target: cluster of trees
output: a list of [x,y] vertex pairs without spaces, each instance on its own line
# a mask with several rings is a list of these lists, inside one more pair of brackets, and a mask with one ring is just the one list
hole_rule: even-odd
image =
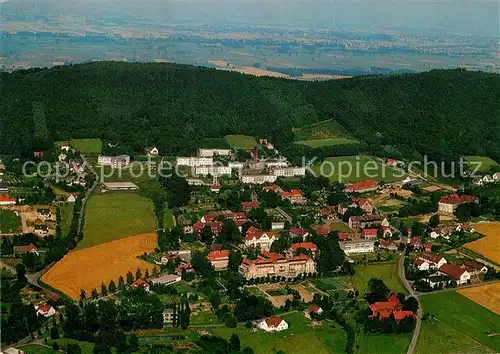
[[223,338],[216,336],[203,335],[196,343],[201,349],[202,353],[225,354],[252,354],[255,352],[249,347],[241,348],[240,337],[236,334],[232,334],[229,341]]
[[[169,64],[165,65],[153,64],[99,62],[51,69],[34,69],[0,74],[5,94],[0,97],[1,119],[0,153],[13,153],[50,147],[55,140],[96,136],[130,147],[131,151],[141,152],[145,145],[155,144],[161,151],[178,154],[193,152],[203,139],[241,133],[270,138],[277,147],[293,156],[307,156],[310,149],[293,145],[293,127],[300,127],[333,117],[365,144],[368,151],[384,151],[384,146],[392,146],[401,151],[418,151],[439,160],[456,160],[460,154],[485,155],[500,160],[500,113],[495,109],[500,90],[498,75],[460,70],[435,70],[426,73],[373,77],[359,77],[343,81],[307,82],[260,78],[206,68]],[[314,155],[352,154],[364,149],[363,144],[315,149]],[[415,129],[415,122],[420,122],[419,129]]]
[[174,304],[172,320],[172,327],[180,327],[183,329],[188,329],[190,322],[190,314],[191,312],[188,301],[187,296],[184,295],[180,297],[180,302],[178,307],[177,304]]
[[235,307],[234,314],[238,322],[243,322],[262,318],[271,316],[272,314],[273,307],[270,301],[265,298],[253,295],[247,295],[238,300]]

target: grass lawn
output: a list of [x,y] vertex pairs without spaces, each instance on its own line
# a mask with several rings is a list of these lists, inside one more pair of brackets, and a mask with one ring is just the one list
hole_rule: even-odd
[[212,312],[203,311],[203,312],[198,313],[192,312],[191,314],[190,323],[193,325],[200,325],[217,324],[218,322],[217,316]]
[[[464,336],[471,337],[476,341],[492,349],[496,352],[500,352],[500,336],[497,334],[500,333],[500,316],[459,294],[451,291],[422,296],[420,299],[425,313],[429,313],[435,316],[437,320],[450,327]],[[488,336],[488,333],[495,333],[495,336]]]
[[494,351],[480,344],[464,333],[458,331],[452,327],[439,320],[433,320],[430,319],[423,321],[418,343],[416,349],[416,354],[438,353],[439,354],[457,353],[459,352],[464,353],[476,354],[491,352]]
[[335,222],[330,224],[330,230],[345,233],[351,233],[353,230],[349,228],[349,227],[346,223],[340,222]]
[[[406,353],[411,340],[412,334],[398,334],[390,333],[392,334],[373,333],[363,334],[365,333],[356,334],[356,345],[359,345],[359,349],[355,349],[355,353],[372,354],[384,354],[388,353],[395,354],[404,354]],[[433,350],[427,353],[435,353]]]
[[377,278],[382,279],[387,286],[395,293],[401,292],[406,293],[404,288],[399,279],[396,262],[391,262],[387,263],[382,263],[362,265],[356,266],[355,273],[353,277],[354,286],[359,290],[361,296],[363,296],[367,289],[368,281],[372,278]]
[[337,138],[335,139],[326,139],[310,140],[306,140],[296,141],[295,144],[305,145],[314,148],[322,147],[326,146],[345,145],[353,144],[357,144],[360,142],[359,141],[352,139]]
[[72,222],[74,205],[73,203],[69,203],[60,206],[61,226],[61,233],[63,237],[67,236],[70,230],[70,227]]
[[173,217],[172,210],[168,208],[166,204],[165,205],[164,219],[163,222],[164,228],[169,229],[175,227]]
[[241,150],[246,149],[250,149],[254,148],[257,144],[257,142],[254,137],[242,135],[227,135],[225,138],[227,142],[233,149],[237,149]]
[[[83,354],[93,354],[93,352],[94,344],[90,342],[86,342],[68,338],[61,337],[61,338],[57,340],[58,343],[61,349],[65,348],[67,344],[71,343],[75,343],[79,345]],[[53,341],[49,339],[47,343],[47,344],[51,346]],[[113,348],[112,353],[116,352]]]
[[488,173],[492,167],[496,167],[500,164],[488,157],[482,156],[464,156],[464,159],[470,164],[469,166],[472,170],[476,168],[477,164],[480,163],[481,165],[479,171],[480,172]]
[[30,344],[32,345],[28,345],[17,347],[22,350],[27,354],[48,354],[57,353],[51,348],[50,348],[40,345]]
[[126,237],[141,234],[155,232],[157,227],[153,204],[151,200],[137,194],[131,193],[110,194],[96,195],[89,198],[86,208],[84,231],[84,237],[78,245],[78,248],[83,248]]
[[347,283],[350,283],[351,278],[349,277],[328,277],[326,278],[320,278],[314,279],[313,284],[319,289],[324,291],[341,289],[345,289],[349,287]]
[[20,232],[22,228],[21,217],[13,211],[9,210],[4,210],[0,209],[0,233],[15,233]]
[[280,350],[288,354],[298,353],[313,353],[317,354],[336,353],[343,353],[345,346],[345,333],[339,326],[331,327],[327,325],[315,328],[308,325],[309,322],[302,313],[293,313],[282,317],[289,325],[289,329],[278,333],[266,333],[262,331],[253,332],[240,325],[236,328],[217,327],[209,328],[210,333],[229,339],[233,333],[239,335],[242,349],[247,346],[252,348],[255,353],[264,354],[268,353],[273,354]]
[[96,154],[101,153],[102,149],[102,143],[101,139],[96,138],[93,138],[89,139],[73,139],[69,142],[70,146],[76,150],[80,151],[82,153],[87,153],[91,154],[92,153]]
[[402,180],[408,176],[401,170],[399,171],[374,160],[367,156],[360,156],[328,157],[321,163],[315,164],[312,168],[317,175],[323,175],[327,177],[332,181],[338,181],[343,183],[354,182],[370,179],[378,181],[391,182]]

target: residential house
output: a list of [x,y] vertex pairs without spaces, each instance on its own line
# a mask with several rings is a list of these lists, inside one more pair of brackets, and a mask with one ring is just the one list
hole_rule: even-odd
[[289,235],[292,237],[301,237],[304,242],[305,240],[309,234],[307,231],[301,228],[297,227],[291,227],[289,231]]
[[430,269],[430,265],[429,262],[424,259],[420,258],[418,258],[414,260],[413,265],[416,268],[421,271],[426,271]]
[[316,232],[318,236],[327,237],[329,235],[330,231],[329,227],[325,225],[321,226],[316,229]]
[[58,156],[58,161],[61,162],[65,160],[66,160],[67,156],[66,154],[62,153],[61,152]]
[[422,239],[418,236],[412,236],[407,239],[407,243],[413,246],[414,249],[420,249],[422,245],[421,240]]
[[439,268],[443,265],[447,263],[446,259],[444,257],[437,255],[429,253],[425,253],[418,257],[418,259],[421,259],[425,261],[429,264],[429,268],[435,269],[436,268],[440,269]]
[[258,323],[257,327],[267,332],[278,332],[289,329],[288,328],[288,326],[287,322],[280,318],[276,316],[272,316]]
[[311,254],[314,259],[318,248],[317,247],[313,242],[299,242],[291,245],[289,249],[293,254],[297,254],[297,253],[299,249],[303,249],[311,251]]
[[471,276],[467,269],[459,267],[459,266],[451,264],[444,264],[438,268],[438,274],[448,275],[449,276],[453,278],[459,285],[461,284],[465,284],[470,280]]
[[173,322],[173,318],[174,310],[172,309],[164,309],[162,313],[163,317],[163,323],[171,323]]
[[146,147],[145,150],[145,154],[148,156],[157,156],[159,155],[159,151],[156,147],[152,146],[154,147]]
[[339,205],[338,212],[343,215],[348,209],[349,208],[354,208],[358,207],[362,209],[367,214],[372,214],[373,210],[373,206],[369,199],[365,198],[352,198],[352,203],[344,206],[343,205]]
[[289,192],[284,191],[280,193],[280,195],[282,200],[288,199],[292,204],[304,204],[306,203],[306,199],[301,191],[297,189],[293,189]]
[[465,261],[461,267],[467,270],[471,275],[475,275],[484,274],[488,271],[488,268],[484,265],[474,261]]
[[363,237],[366,239],[377,239],[378,235],[378,229],[376,228],[368,228],[363,230]]
[[302,274],[312,274],[316,273],[316,264],[311,258],[306,255],[302,254],[292,257],[286,257],[282,255],[266,251],[262,251],[258,258],[254,260],[244,259],[239,268],[239,273],[248,280],[249,279],[271,276],[275,276],[289,278],[294,278]]
[[12,198],[7,195],[1,194],[0,195],[0,205],[15,205],[16,203],[16,198]]
[[352,183],[348,184],[345,190],[345,192],[350,193],[348,192],[364,193],[377,190],[379,186],[377,182],[372,180],[364,180],[366,181],[361,181],[356,183]]
[[373,253],[374,251],[374,241],[372,240],[352,240],[348,241],[339,241],[340,247],[345,253],[345,254],[362,253]]
[[439,201],[438,208],[438,212],[444,214],[453,214],[457,207],[462,204],[470,203],[474,203],[479,204],[479,198],[475,196],[469,195],[464,194],[464,195],[453,194],[451,195],[443,196]]
[[40,217],[44,220],[51,219],[52,216],[50,208],[38,208],[36,211],[39,217]]
[[191,264],[187,263],[182,263],[175,269],[176,274],[181,275],[183,271],[187,273],[194,273],[194,269],[192,268]]
[[474,177],[472,180],[472,184],[475,186],[483,186],[484,184],[483,178],[479,177]]
[[412,317],[416,319],[416,315],[411,311],[406,311],[402,310],[402,306],[399,300],[396,296],[392,295],[386,302],[378,302],[369,305],[369,309],[373,312],[368,318],[375,318],[381,320],[390,319],[392,315],[397,322],[407,317]]
[[328,220],[333,218],[334,217],[333,212],[330,208],[321,208],[319,212],[319,216]]
[[246,202],[242,202],[241,204],[242,208],[244,211],[248,211],[254,208],[258,208],[259,206],[259,201],[257,200],[251,200],[253,201]]
[[392,230],[390,226],[382,226],[382,237],[385,238],[390,238],[394,235],[393,234]]
[[263,187],[263,191],[272,191],[276,193],[278,193],[282,192],[282,188],[275,184],[272,185]]
[[64,142],[62,142],[60,146],[60,150],[63,150],[67,152],[69,151],[70,147],[69,143],[66,141]]
[[398,246],[392,241],[381,240],[379,243],[379,247],[380,249],[384,249],[392,251],[394,251],[398,250]]
[[454,230],[450,227],[446,226],[444,227],[440,227],[436,228],[430,233],[430,237],[433,239],[435,239],[439,237],[442,237],[446,239],[448,239],[451,237],[449,236],[453,231]]
[[364,214],[366,215],[356,216],[351,216],[349,219],[349,227],[352,229],[357,229],[369,227],[378,227],[383,224],[381,223],[384,221],[384,217],[380,215],[374,214]]
[[268,231],[264,232],[257,228],[253,226],[251,226],[246,233],[245,246],[248,247],[250,246],[259,247],[263,250],[269,251],[271,246],[274,241],[278,239],[278,235],[272,231]]
[[387,158],[386,163],[389,166],[394,167],[399,166],[397,165],[401,162],[395,159],[389,158]]
[[199,237],[200,236],[205,226],[209,226],[211,230],[215,237],[219,235],[221,233],[223,225],[223,222],[218,220],[214,220],[216,221],[211,221],[204,223],[200,221],[192,225],[192,232],[196,233]]
[[49,317],[53,316],[56,312],[56,310],[51,306],[47,304],[42,304],[38,305],[34,305],[37,316],[43,316],[48,318]]
[[313,314],[321,315],[323,312],[322,308],[317,305],[313,303],[310,306],[307,310],[304,311],[304,315],[308,318],[311,318],[312,313]]
[[16,246],[13,247],[14,254],[18,254],[20,255],[26,253],[32,253],[38,256],[39,256],[39,252],[36,246],[32,243],[28,244],[30,245]]
[[176,165],[179,166],[190,166],[188,167],[205,166],[212,165],[214,164],[213,159],[212,157],[177,157],[176,160]]
[[75,203],[78,196],[78,195],[73,193],[71,194],[70,194],[66,200],[67,203]]
[[497,173],[494,173],[492,177],[495,182],[496,182],[500,181],[500,172],[495,172]]
[[113,156],[99,155],[98,158],[98,164],[102,166],[110,166],[114,168],[122,168],[128,166],[130,163],[130,156],[123,154],[125,155]]
[[495,181],[491,175],[487,174],[488,175],[483,176],[483,182],[486,183],[491,183],[495,182]]
[[149,283],[142,279],[137,279],[139,280],[135,280],[131,285],[131,287],[136,288],[143,288],[146,292],[150,292],[150,288]]
[[34,157],[42,157],[44,156],[44,152],[40,151],[34,151],[33,153]]
[[215,271],[223,270],[227,269],[229,261],[229,251],[227,250],[216,250],[208,253],[207,258],[210,262],[213,267]]

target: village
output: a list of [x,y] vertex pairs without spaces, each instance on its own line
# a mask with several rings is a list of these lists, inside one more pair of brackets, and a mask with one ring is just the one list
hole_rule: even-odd
[[[128,346],[135,349],[164,344],[166,337],[179,337],[167,344],[179,349],[194,339],[210,335],[232,340],[231,334],[237,333],[241,342],[260,354],[259,339],[264,334],[284,352],[306,350],[306,346],[293,349],[289,336],[297,336],[318,349],[325,345],[313,334],[320,331],[342,345],[329,352],[352,352],[373,345],[374,337],[392,332],[396,342],[381,342],[379,352],[394,344],[398,351],[405,351],[416,325],[422,321],[422,305],[418,299],[428,294],[479,287],[489,281],[498,282],[496,261],[469,249],[466,245],[486,239],[472,220],[460,217],[481,204],[480,198],[415,174],[408,174],[400,180],[385,182],[375,178],[357,179],[344,184],[321,176],[313,176],[303,167],[293,165],[265,137],[253,142],[247,137],[236,146],[200,147],[193,156],[163,156],[155,146],[146,148],[141,158],[122,153],[117,155],[79,151],[69,142],[61,142],[47,159],[53,167],[69,169],[62,181],[50,174],[36,187],[41,190],[34,196],[24,191],[29,180],[19,177],[10,166],[0,165],[0,186],[0,204],[2,219],[2,267],[8,278],[26,278],[27,286],[21,290],[22,303],[32,306],[39,320],[37,338],[44,338],[43,345],[58,350],[60,344],[74,344],[61,325],[68,320],[68,302],[99,311],[100,301],[112,301],[119,311],[125,302],[135,309],[145,306],[139,295],[159,299],[151,308],[151,323],[129,310]],[[163,171],[165,161],[183,177],[145,179],[132,177],[133,164],[153,166],[155,171]],[[400,166],[405,162],[387,158],[378,163],[389,168]],[[97,180],[99,167],[121,175]],[[117,245],[138,239],[134,251]],[[483,183],[500,184],[499,172]],[[74,267],[77,263],[89,270],[89,277]],[[32,158],[43,159],[46,152],[36,151]],[[155,334],[136,331],[155,327]],[[108,263],[116,258],[122,258],[114,267]],[[86,342],[74,334],[73,339]],[[141,205],[126,212],[134,204]]]

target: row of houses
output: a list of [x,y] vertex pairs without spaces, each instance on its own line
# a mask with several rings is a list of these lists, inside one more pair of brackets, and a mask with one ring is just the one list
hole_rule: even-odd
[[500,182],[500,172],[497,172],[492,175],[487,174],[487,175],[480,177],[474,177],[472,181],[472,184],[476,186],[482,186],[486,184],[498,182]]

